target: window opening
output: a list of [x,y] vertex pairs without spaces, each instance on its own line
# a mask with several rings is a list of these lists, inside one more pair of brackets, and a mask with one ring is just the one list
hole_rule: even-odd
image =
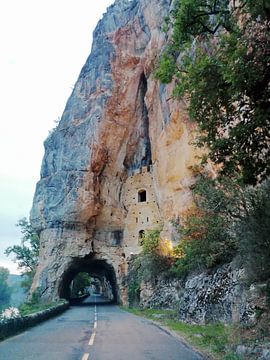
[[146,202],[146,191],[144,190],[140,190],[138,193],[138,202]]

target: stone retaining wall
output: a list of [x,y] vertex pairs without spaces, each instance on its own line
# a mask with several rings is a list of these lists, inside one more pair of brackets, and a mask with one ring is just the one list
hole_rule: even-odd
[[261,297],[260,284],[254,284],[248,288],[245,287],[244,282],[245,275],[243,270],[235,268],[232,264],[226,264],[217,269],[199,274],[195,275],[190,275],[186,280],[166,279],[157,279],[156,284],[146,283],[142,283],[140,290],[140,306],[143,308],[157,308],[174,309],[178,311],[179,319],[186,322],[193,323],[204,324],[208,322],[239,323],[253,324],[256,320],[256,313],[260,308],[264,309],[265,304]]
[[44,310],[25,316],[6,320],[6,321],[0,324],[0,340],[14,335],[28,328],[38,324],[43,321],[55,316],[66,310],[69,306],[70,303],[66,302],[48,309]]

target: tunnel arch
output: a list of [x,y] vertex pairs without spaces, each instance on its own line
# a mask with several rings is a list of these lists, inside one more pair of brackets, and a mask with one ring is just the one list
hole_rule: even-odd
[[91,277],[99,279],[105,278],[110,284],[112,290],[113,298],[112,303],[119,303],[119,290],[117,284],[116,278],[115,271],[112,265],[105,260],[101,259],[97,259],[91,256],[83,258],[73,258],[70,263],[69,266],[62,276],[59,283],[58,292],[59,297],[67,300],[71,300],[71,295],[70,286],[73,279],[81,272],[88,273]]

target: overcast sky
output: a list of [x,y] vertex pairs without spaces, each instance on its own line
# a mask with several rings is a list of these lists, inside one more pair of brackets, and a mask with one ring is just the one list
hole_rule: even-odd
[[113,0],[0,0],[0,99],[1,103],[0,110],[0,266],[8,267],[12,273],[16,273],[16,265],[4,255],[4,250],[9,246],[20,242],[20,231],[15,225],[20,218],[29,216],[36,183],[38,181],[43,152],[43,142],[47,136],[50,129],[55,126],[54,121],[61,116],[66,102],[91,49],[92,33],[97,23]]

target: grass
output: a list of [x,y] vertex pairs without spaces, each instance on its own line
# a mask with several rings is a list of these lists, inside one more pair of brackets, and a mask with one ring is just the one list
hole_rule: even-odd
[[28,315],[44,310],[48,309],[61,304],[62,303],[64,303],[64,301],[57,301],[59,302],[43,303],[25,303],[20,306],[19,305],[19,309],[21,316],[25,316]]
[[143,310],[132,308],[128,308],[124,307],[123,309],[136,315],[147,318],[165,326],[174,331],[195,348],[207,355],[211,358],[217,360],[237,360],[239,358],[228,350],[229,346],[238,339],[232,339],[232,334],[234,334],[234,330],[232,326],[225,325],[221,323],[204,325],[197,325],[187,324],[178,320],[177,319],[177,313],[172,310],[143,309]]

